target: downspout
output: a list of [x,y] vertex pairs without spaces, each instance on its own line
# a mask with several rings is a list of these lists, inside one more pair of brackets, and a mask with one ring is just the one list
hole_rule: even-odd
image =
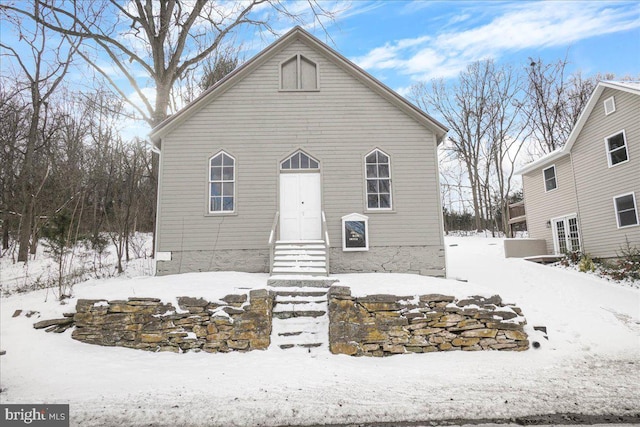
[[582,229],[582,218],[581,211],[579,206],[579,202],[577,186],[578,184],[575,175],[575,171],[573,161],[573,157],[571,152],[569,152],[571,169],[573,180],[575,197],[576,201],[577,216],[580,247],[582,253],[586,253],[585,248]]
[[442,188],[441,190],[440,175],[439,162],[438,149],[440,144],[444,142],[445,134],[440,138],[434,134],[436,140],[436,144],[434,150],[434,161],[436,168],[436,181],[438,192],[437,201],[437,205],[439,222],[440,236],[440,240],[442,247],[444,258],[445,263],[444,268],[444,278],[447,278],[448,270],[448,258],[446,252],[446,246],[444,240],[444,222],[442,205],[441,196]]
[[[154,228],[155,244],[153,249],[154,261],[154,277],[157,273],[157,264],[158,242],[159,219],[160,203],[160,185],[162,173],[162,161],[161,150],[152,140],[151,147],[151,151],[158,154],[158,179],[156,196],[155,219],[155,230]],[[157,142],[161,145],[161,139]]]

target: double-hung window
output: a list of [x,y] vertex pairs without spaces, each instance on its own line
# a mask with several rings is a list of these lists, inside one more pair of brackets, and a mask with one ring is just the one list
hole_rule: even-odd
[[623,130],[619,132],[606,138],[605,139],[608,163],[609,167],[628,161],[628,154],[625,131]]
[[235,211],[235,159],[231,156],[224,152],[221,152],[209,159],[209,213],[230,213]]
[[367,208],[370,210],[388,210],[392,209],[391,179],[390,156],[377,149],[365,156]]
[[545,187],[545,192],[547,192],[553,190],[557,188],[556,173],[555,165],[552,166],[543,170],[544,181]]
[[633,226],[639,224],[637,204],[636,203],[635,195],[632,191],[632,193],[622,195],[614,197],[614,206],[616,214],[617,224],[618,228]]

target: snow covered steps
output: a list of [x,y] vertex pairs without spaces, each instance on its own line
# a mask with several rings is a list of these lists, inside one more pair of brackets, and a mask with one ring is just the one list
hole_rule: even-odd
[[320,275],[327,275],[327,252],[325,242],[321,240],[311,240],[309,241],[294,242],[288,241],[277,241],[275,245],[272,270],[272,274],[297,274]]
[[313,349],[328,348],[328,323],[327,290],[315,288],[296,288],[294,289],[280,290],[276,291],[275,305],[273,311],[273,326],[271,340],[273,344],[283,350],[294,348],[302,348],[309,352]]

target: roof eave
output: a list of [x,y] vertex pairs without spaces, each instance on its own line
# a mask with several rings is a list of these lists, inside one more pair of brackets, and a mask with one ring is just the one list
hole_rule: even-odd
[[556,160],[561,158],[569,154],[569,151],[565,151],[563,147],[552,152],[530,163],[519,169],[514,172],[515,175],[524,175],[533,171],[549,164]]
[[615,82],[604,81],[598,83],[586,104],[578,119],[574,125],[570,134],[565,144],[562,148],[550,153],[542,158],[538,159],[531,163],[516,171],[515,174],[519,175],[523,175],[548,164],[552,161],[569,154],[577,138],[589,117],[601,95],[605,88],[610,88],[640,95],[640,90],[626,85]]

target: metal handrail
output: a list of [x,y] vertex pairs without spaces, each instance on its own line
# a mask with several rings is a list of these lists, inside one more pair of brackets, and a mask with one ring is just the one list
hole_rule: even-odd
[[268,242],[270,250],[270,260],[269,271],[272,275],[273,269],[274,260],[275,252],[274,254],[275,247],[275,243],[277,235],[277,231],[279,216],[279,211],[276,211],[272,225]]
[[328,230],[325,213],[324,211],[321,212],[322,222],[322,229],[324,237],[326,249],[326,258],[325,265],[326,263],[327,276],[329,275],[330,269],[330,260],[329,262],[330,256],[329,257],[330,248],[330,244]]
[[271,245],[273,244],[276,236],[277,227],[279,216],[279,211],[276,211],[272,225],[271,229],[268,243]]

